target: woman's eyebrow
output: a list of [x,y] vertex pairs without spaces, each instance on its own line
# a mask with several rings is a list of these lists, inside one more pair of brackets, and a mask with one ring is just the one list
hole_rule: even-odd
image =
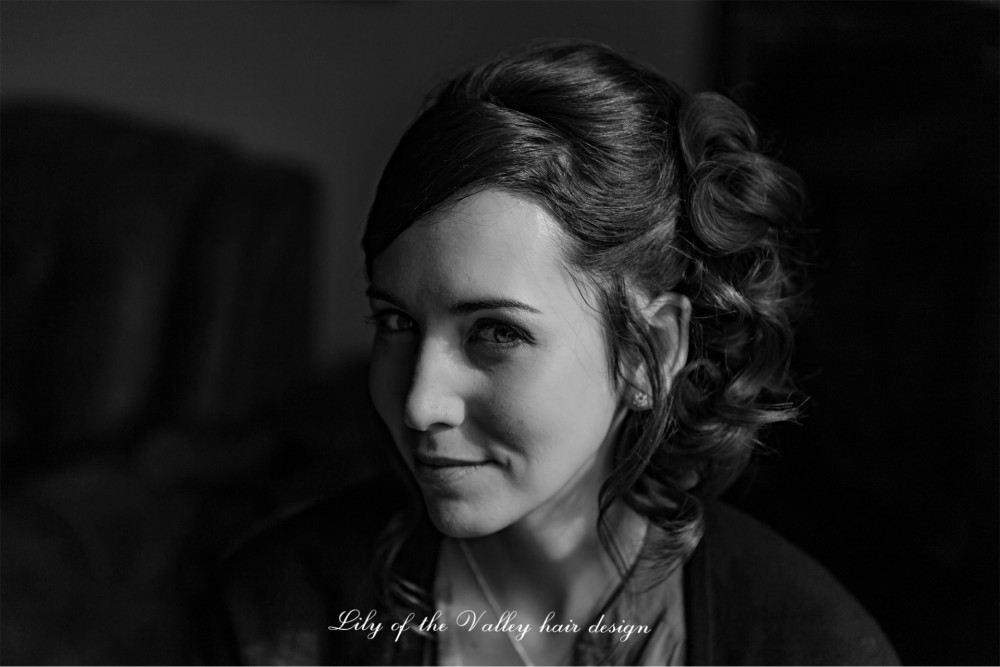
[[[515,299],[502,297],[485,297],[478,299],[454,302],[448,305],[449,311],[459,314],[468,314],[483,310],[514,309],[536,314],[541,314],[540,310],[526,303]],[[371,299],[376,299],[390,303],[400,308],[406,309],[405,300],[390,291],[374,286],[369,286],[366,290],[366,295]]]
[[384,301],[405,309],[405,301],[391,292],[371,285],[369,285],[366,289],[365,293],[368,298]]
[[481,299],[466,301],[456,302],[448,306],[450,311],[462,314],[467,314],[482,310],[512,309],[525,311],[535,314],[541,314],[541,311],[530,305],[515,299],[500,297],[489,297]]

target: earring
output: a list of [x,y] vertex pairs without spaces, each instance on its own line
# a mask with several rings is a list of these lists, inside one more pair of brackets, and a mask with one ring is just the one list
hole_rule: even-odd
[[652,406],[652,400],[649,394],[645,392],[637,391],[632,396],[630,402],[632,409],[638,411],[649,410]]

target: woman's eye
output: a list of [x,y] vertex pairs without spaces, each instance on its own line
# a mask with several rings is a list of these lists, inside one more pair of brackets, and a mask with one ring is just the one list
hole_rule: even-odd
[[370,322],[374,323],[378,331],[384,333],[392,333],[410,330],[414,327],[414,323],[412,319],[402,313],[394,311],[387,311],[385,312],[375,313],[367,318]]
[[477,341],[499,346],[514,346],[529,340],[528,336],[519,329],[511,325],[499,322],[481,322],[476,325],[472,333],[472,338]]

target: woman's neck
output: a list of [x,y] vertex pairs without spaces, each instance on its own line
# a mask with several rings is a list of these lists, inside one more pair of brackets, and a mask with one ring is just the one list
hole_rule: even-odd
[[[586,621],[620,581],[619,570],[602,544],[596,528],[598,510],[595,502],[592,510],[570,520],[555,521],[542,531],[536,525],[520,523],[491,536],[468,541],[468,545],[499,601],[507,609],[518,610],[520,617],[537,624],[551,611],[555,614],[553,622]],[[645,534],[645,520],[621,503],[609,509],[607,517],[614,541],[628,563],[638,554]]]

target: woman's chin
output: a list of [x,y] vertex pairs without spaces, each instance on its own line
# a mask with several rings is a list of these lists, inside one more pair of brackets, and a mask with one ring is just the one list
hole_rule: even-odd
[[428,497],[425,493],[425,502],[429,518],[435,527],[446,536],[458,539],[471,539],[485,536],[498,532],[512,523],[500,513],[496,512],[484,511],[459,500],[434,498]]

